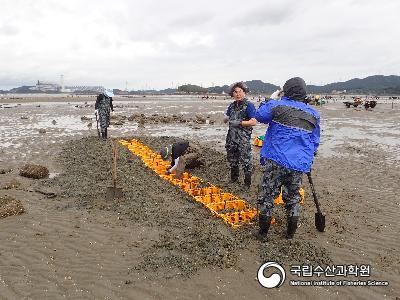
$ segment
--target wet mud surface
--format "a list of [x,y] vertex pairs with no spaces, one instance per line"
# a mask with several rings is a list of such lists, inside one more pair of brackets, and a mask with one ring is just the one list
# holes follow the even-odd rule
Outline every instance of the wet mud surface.
[[[148,276],[164,276],[164,271],[168,268],[170,276],[180,276],[187,277],[206,267],[235,268],[240,251],[252,247],[260,249],[260,260],[274,259],[286,264],[307,261],[316,264],[328,264],[332,261],[326,248],[316,247],[306,241],[288,241],[284,239],[282,230],[285,226],[271,230],[271,237],[267,243],[261,243],[254,238],[253,233],[257,228],[256,224],[248,225],[238,229],[233,229],[221,220],[214,217],[204,208],[183,191],[160,178],[122,145],[119,146],[117,186],[123,189],[124,196],[120,199],[106,200],[106,187],[112,186],[110,169],[111,159],[111,142],[99,141],[96,137],[69,142],[62,151],[60,159],[64,173],[45,183],[50,186],[56,185],[61,192],[60,197],[77,199],[74,203],[69,203],[68,208],[75,204],[78,208],[108,210],[115,211],[122,218],[138,224],[133,226],[148,226],[157,228],[158,236],[147,248],[142,249],[143,253],[142,261],[132,266],[132,270],[138,271]],[[244,192],[241,184],[228,184],[228,169],[225,156],[221,153],[195,143],[207,161],[206,165],[190,171],[191,173],[226,190],[248,198],[250,202],[255,202],[256,188],[250,195]],[[128,137],[137,138],[143,143],[156,150],[177,140],[176,138]],[[302,226],[311,230],[311,225],[303,221]],[[260,176],[261,171],[258,167],[256,176]]]
[[[18,99],[0,107],[0,128],[3,134],[0,138],[0,197],[11,197],[23,205],[24,213],[1,219],[0,239],[5,241],[0,247],[0,294],[7,299],[56,299],[61,297],[75,299],[121,298],[128,299],[173,299],[177,298],[234,299],[259,299],[268,296],[279,299],[301,298],[356,299],[396,298],[400,289],[400,257],[398,252],[399,212],[400,202],[398,180],[400,176],[400,111],[398,106],[391,107],[389,103],[379,103],[374,110],[346,109],[342,103],[331,103],[318,109],[321,114],[321,145],[313,167],[313,177],[322,210],[327,219],[326,232],[318,233],[314,225],[315,210],[309,185],[304,176],[305,202],[301,213],[300,226],[293,241],[285,240],[285,210],[279,205],[274,212],[277,222],[270,230],[268,241],[260,242],[251,235],[258,228],[256,223],[236,229],[231,228],[182,191],[162,180],[123,146],[119,146],[117,186],[123,189],[124,197],[112,200],[106,200],[106,190],[111,184],[111,140],[104,142],[97,139],[92,99],[83,98],[68,102],[64,98],[59,101],[27,102]],[[113,121],[123,123],[110,126],[109,134],[114,139],[135,137],[155,150],[180,138],[187,139],[200,150],[205,165],[189,172],[242,198],[255,208],[262,170],[258,163],[259,148],[253,147],[254,167],[253,182],[249,192],[242,189],[243,173],[238,184],[228,184],[229,171],[224,150],[226,127],[221,118],[230,101],[222,99],[207,101],[183,98],[117,99]],[[280,289],[266,290],[254,278],[259,266],[269,260],[282,263],[289,278],[300,279],[288,273],[292,264],[329,265],[369,264],[371,268],[370,279],[390,281],[389,287],[295,287],[285,283]],[[32,179],[19,176],[19,170],[27,163],[48,167],[50,179]],[[265,126],[258,123],[253,132],[253,137],[264,133]]]

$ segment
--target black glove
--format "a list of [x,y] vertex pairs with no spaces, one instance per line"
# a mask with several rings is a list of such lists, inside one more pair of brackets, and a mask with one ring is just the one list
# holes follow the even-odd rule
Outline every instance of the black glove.
[[166,171],[165,175],[170,175],[171,173],[170,168],[171,170],[172,166],[170,166],[166,169],[168,170]]
[[230,126],[234,127],[238,127],[240,126],[242,121],[240,120],[230,120],[229,123]]

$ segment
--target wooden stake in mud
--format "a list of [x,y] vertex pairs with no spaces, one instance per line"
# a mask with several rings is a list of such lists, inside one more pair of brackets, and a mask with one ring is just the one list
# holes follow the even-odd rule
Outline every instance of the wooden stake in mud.
[[111,142],[112,148],[112,176],[113,186],[111,187],[107,187],[107,191],[106,198],[107,200],[111,200],[115,198],[119,198],[122,197],[123,193],[121,188],[117,188],[116,186],[117,176],[117,160],[118,146],[118,142],[113,141]]

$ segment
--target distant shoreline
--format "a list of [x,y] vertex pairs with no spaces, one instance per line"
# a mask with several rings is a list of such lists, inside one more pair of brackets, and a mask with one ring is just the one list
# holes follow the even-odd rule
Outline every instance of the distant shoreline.
[[[10,95],[0,94],[0,104],[17,104],[32,103],[45,102],[66,103],[70,102],[74,103],[79,102],[94,102],[97,95],[74,95],[36,94],[20,94]],[[197,99],[201,101],[223,100],[230,101],[234,101],[227,95],[210,95],[210,99],[202,99],[202,95],[116,95],[113,101],[141,101],[163,99],[167,98],[168,99]],[[358,96],[350,94],[344,95],[330,95],[334,98],[328,100],[330,103],[333,99],[336,101],[351,101],[351,97]],[[388,98],[392,95],[388,95],[384,96],[380,96],[378,103],[400,103],[400,96],[394,96],[399,98],[393,100]],[[257,94],[247,94],[248,99],[256,101],[259,95]],[[345,100],[341,99],[342,96],[346,96]],[[261,95],[264,97],[268,97],[270,95]],[[365,100],[365,95],[360,97]]]
[[34,96],[32,97],[31,95],[27,96],[8,96],[0,95],[0,103],[4,104],[5,103],[20,103],[43,102],[72,102],[91,101],[89,102],[95,101],[96,97],[95,95],[81,96],[72,97],[58,96],[59,97],[46,95]]
[[[29,94],[3,95],[0,94],[0,104],[32,103],[43,102],[56,102],[60,103],[71,102],[94,102],[97,95],[80,95],[68,96],[64,95],[34,94],[35,95]],[[153,100],[159,98],[190,98],[202,100],[200,95],[117,95],[113,98],[115,102],[116,101],[137,101],[151,99]],[[225,99],[229,101],[231,100],[229,96],[225,95],[226,96],[220,95],[216,96],[212,95],[213,99],[204,99],[204,101],[219,99],[217,100],[223,100]]]

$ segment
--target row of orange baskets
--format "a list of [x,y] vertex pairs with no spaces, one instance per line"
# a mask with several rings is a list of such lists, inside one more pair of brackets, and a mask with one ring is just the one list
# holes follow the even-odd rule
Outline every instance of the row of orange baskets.
[[[251,223],[254,218],[257,214],[257,209],[253,208],[244,200],[230,193],[224,192],[216,186],[204,181],[200,178],[192,175],[187,172],[183,173],[182,178],[176,178],[174,174],[165,174],[171,163],[163,160],[160,155],[147,146],[135,139],[129,141],[121,140],[120,143],[128,148],[134,154],[140,157],[145,165],[154,171],[160,177],[178,187],[191,196],[196,201],[201,203],[212,212],[215,216],[222,218],[228,224],[235,228],[245,224]],[[282,192],[274,201],[275,205],[284,204],[282,200]],[[300,204],[304,204],[304,189],[300,189],[301,200]]]
[[235,228],[251,222],[257,214],[257,210],[250,207],[246,201],[230,193],[224,192],[216,186],[204,181],[200,178],[192,175],[187,172],[183,173],[182,178],[176,178],[174,174],[165,174],[170,164],[162,159],[160,155],[147,146],[135,139],[129,141],[125,140],[118,141],[123,145],[127,147],[132,153],[140,157],[145,165],[151,169],[159,176],[165,180],[178,187],[191,196],[196,201],[201,203],[216,216],[223,219],[225,222]]

